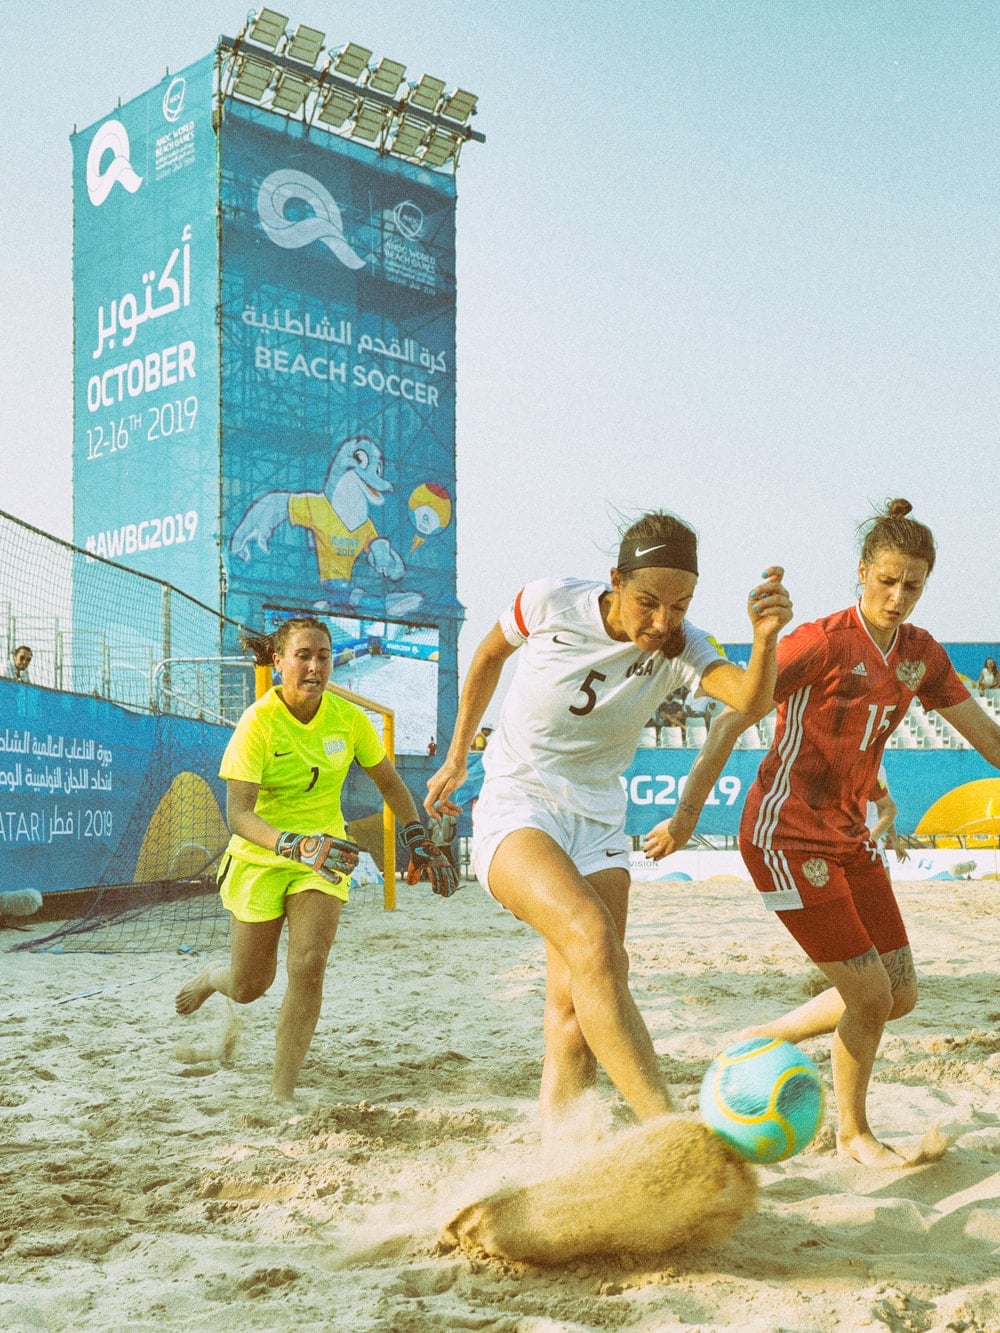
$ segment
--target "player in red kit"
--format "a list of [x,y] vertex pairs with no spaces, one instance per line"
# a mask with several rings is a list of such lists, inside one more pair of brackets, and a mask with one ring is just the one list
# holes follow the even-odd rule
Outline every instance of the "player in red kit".
[[[867,1088],[886,1021],[908,1014],[916,1002],[917,989],[911,949],[886,868],[866,825],[866,805],[877,778],[885,744],[915,696],[926,710],[936,709],[986,760],[1000,769],[1000,727],[976,704],[930,633],[907,623],[935,563],[936,547],[928,527],[908,517],[912,505],[895,499],[864,527],[859,568],[860,598],[858,605],[798,628],[777,644],[777,724],[774,741],[748,794],[741,822],[740,849],[764,905],[772,910],[832,984],[830,988],[784,1016],[745,1032],[797,1042],[832,1032],[832,1067],[839,1122],[838,1149],[865,1165],[900,1167],[905,1161],[871,1132],[866,1111]],[[669,851],[684,845],[693,831],[700,811],[738,736],[755,718],[728,710],[717,719],[691,773],[669,831]]]

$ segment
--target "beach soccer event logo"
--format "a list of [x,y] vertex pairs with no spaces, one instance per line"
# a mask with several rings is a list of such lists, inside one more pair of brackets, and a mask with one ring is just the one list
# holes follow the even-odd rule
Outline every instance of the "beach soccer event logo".
[[[142,184],[142,178],[133,169],[130,158],[131,149],[127,131],[120,121],[113,119],[104,123],[96,133],[89,148],[86,166],[87,191],[91,202],[97,208],[105,202],[115,185],[119,184],[131,194],[135,194]],[[104,164],[109,151],[112,158]]]
[[182,76],[177,76],[169,84],[164,95],[162,106],[163,117],[172,124],[178,120],[184,108],[186,89],[186,79]]
[[393,216],[398,232],[408,239],[415,240],[421,236],[424,228],[424,214],[418,205],[411,200],[403,200],[397,204],[393,212]]
[[298,170],[282,169],[270,173],[262,182],[258,192],[257,209],[262,228],[272,242],[285,249],[298,249],[317,243],[324,245],[342,265],[350,269],[357,270],[365,267],[365,260],[358,255],[346,240],[340,207],[326,188],[312,176]]

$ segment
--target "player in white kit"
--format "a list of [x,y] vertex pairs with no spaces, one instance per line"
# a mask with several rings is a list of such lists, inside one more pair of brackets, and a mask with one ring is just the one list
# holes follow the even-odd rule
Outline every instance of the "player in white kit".
[[[628,987],[624,942],[629,890],[629,842],[624,831],[626,800],[619,777],[633,757],[641,730],[660,702],[681,685],[741,709],[769,700],[776,673],[775,640],[792,613],[779,566],[768,569],[748,600],[754,647],[746,670],[728,661],[716,641],[685,620],[697,581],[697,539],[691,527],[672,514],[657,512],[644,515],[625,532],[610,584],[570,579],[543,579],[526,585],[477,649],[462,690],[455,730],[444,764],[430,780],[425,808],[435,817],[461,812],[449,796],[465,779],[467,753],[508,658],[518,651],[517,669],[483,758],[485,780],[474,813],[473,865],[480,880],[505,908],[537,930],[545,940],[547,964],[541,1104],[544,1116],[557,1117],[594,1084],[599,1062],[640,1120],[669,1111],[671,1101],[646,1027]],[[671,850],[665,822],[646,836],[644,847],[659,857]]]

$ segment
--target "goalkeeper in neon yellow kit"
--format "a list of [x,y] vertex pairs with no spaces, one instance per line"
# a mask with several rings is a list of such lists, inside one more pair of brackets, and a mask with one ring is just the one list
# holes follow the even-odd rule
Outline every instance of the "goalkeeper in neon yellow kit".
[[458,886],[457,874],[447,856],[428,839],[411,795],[385,752],[379,737],[363,710],[326,690],[332,663],[330,633],[322,621],[306,617],[285,620],[270,637],[244,636],[259,661],[273,663],[282,681],[243,713],[224,755],[219,775],[227,781],[227,818],[232,835],[218,874],[221,899],[231,915],[231,956],[228,964],[211,964],[180,989],[175,1002],[179,1014],[194,1013],[216,990],[239,1003],[249,1003],[266,993],[276,976],[279,938],[288,920],[287,988],[278,1019],[272,1091],[277,1101],[289,1103],[321,1010],[324,972],[360,849],[347,836],[339,797],[350,766],[355,760],[367,773],[402,826],[400,837],[420,878],[428,878],[435,893],[448,897]]

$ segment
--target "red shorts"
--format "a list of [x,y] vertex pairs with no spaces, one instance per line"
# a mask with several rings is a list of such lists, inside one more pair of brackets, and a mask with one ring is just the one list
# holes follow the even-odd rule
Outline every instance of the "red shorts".
[[827,850],[763,850],[741,838],[740,852],[766,907],[771,907],[789,932],[814,962],[840,962],[861,956],[874,947],[881,956],[906,946],[908,938],[885,865],[868,843],[834,856]]

